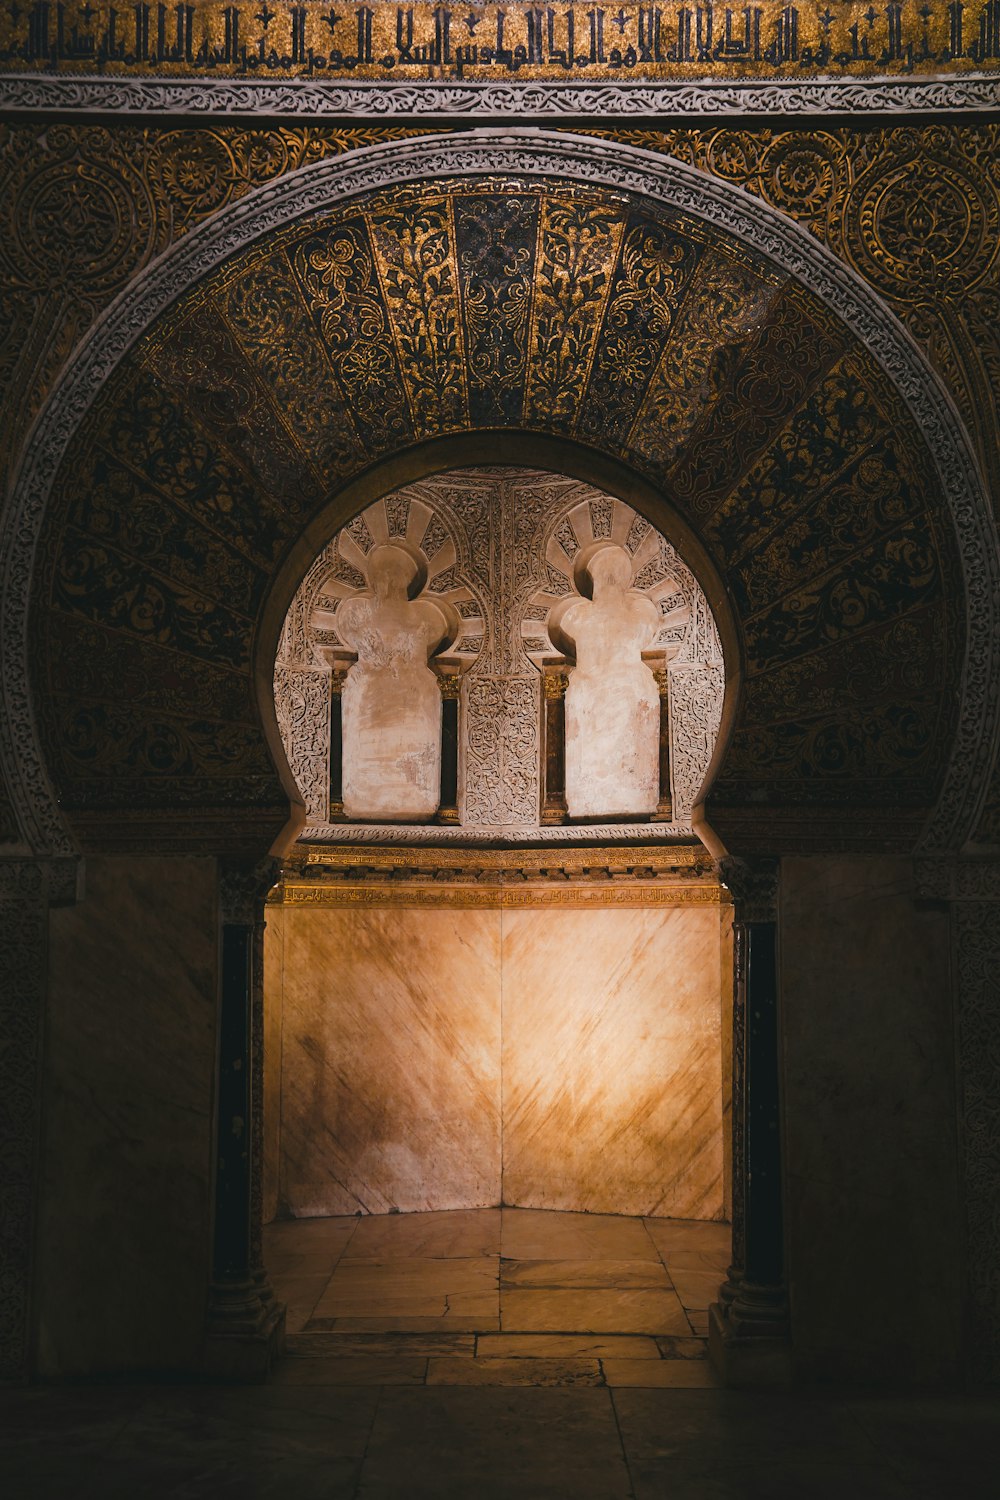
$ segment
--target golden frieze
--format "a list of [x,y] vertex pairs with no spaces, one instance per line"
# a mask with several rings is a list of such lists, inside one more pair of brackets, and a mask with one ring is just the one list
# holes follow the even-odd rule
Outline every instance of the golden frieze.
[[0,23],[0,66],[5,72],[107,77],[282,80],[294,78],[411,83],[476,81],[601,83],[679,79],[781,79],[945,76],[992,70],[1000,64],[1000,0],[965,5],[938,0],[894,0],[878,7],[856,0],[832,8],[821,0],[798,5],[769,0],[753,5],[662,3],[544,7],[519,1],[462,6],[385,3],[330,5],[327,0],[274,5],[221,3],[112,5],[86,0],[7,7]]

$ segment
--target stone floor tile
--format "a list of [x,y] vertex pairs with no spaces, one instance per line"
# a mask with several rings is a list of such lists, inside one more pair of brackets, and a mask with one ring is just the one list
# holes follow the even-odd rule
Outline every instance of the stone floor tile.
[[263,1231],[263,1251],[264,1263],[272,1280],[290,1276],[314,1274],[324,1271],[331,1273],[356,1232],[358,1221],[355,1217],[343,1218],[300,1219],[279,1222],[265,1227]]
[[847,1397],[846,1406],[873,1444],[881,1459],[902,1465],[913,1484],[913,1495],[921,1500],[938,1493],[966,1497],[991,1494],[997,1490],[997,1453],[1000,1442],[1000,1391],[982,1395],[910,1395],[905,1397],[877,1394]]
[[475,1334],[424,1334],[402,1333],[340,1334],[328,1332],[305,1332],[286,1337],[286,1355],[293,1356],[336,1358],[354,1355],[444,1355],[473,1357],[475,1353]]
[[[270,1385],[236,1390],[202,1389],[160,1390],[145,1402],[90,1476],[79,1500],[219,1500],[288,1500],[349,1500],[355,1491],[378,1397],[378,1390],[305,1389]],[[63,1500],[46,1493],[43,1500]]]
[[643,1223],[659,1253],[667,1260],[674,1251],[691,1250],[719,1255],[727,1266],[731,1258],[732,1231],[729,1223],[688,1220],[674,1220],[647,1216]]
[[671,1276],[675,1290],[684,1308],[690,1311],[706,1311],[711,1304],[718,1301],[720,1283],[724,1278],[714,1271],[671,1269]]
[[481,1335],[477,1340],[477,1357],[536,1358],[560,1358],[575,1357],[595,1359],[614,1357],[658,1360],[661,1356],[658,1341],[649,1336],[635,1335],[549,1334],[515,1334],[501,1333]]
[[[357,1355],[305,1357],[287,1358],[279,1362],[274,1373],[274,1382],[280,1385],[333,1385],[345,1387],[380,1385],[415,1385],[424,1383],[428,1362],[427,1358],[412,1355]],[[465,1363],[474,1362],[468,1358]]]
[[596,1386],[604,1384],[598,1359],[574,1358],[477,1358],[472,1361],[444,1357],[430,1359],[428,1363],[427,1385],[512,1386],[520,1385],[544,1387],[561,1386]]
[[846,1464],[876,1460],[875,1446],[843,1404],[830,1398],[818,1398],[802,1393],[679,1389],[667,1390],[616,1388],[614,1400],[626,1453],[631,1461],[670,1459],[708,1467],[722,1459],[727,1464],[785,1462],[827,1454]]
[[324,1273],[300,1276],[275,1277],[272,1282],[276,1297],[286,1305],[286,1332],[295,1333],[303,1331],[329,1283],[329,1273]]
[[313,1311],[313,1319],[346,1316],[430,1316],[443,1318],[455,1313],[490,1316],[496,1305],[498,1280],[497,1263],[491,1256],[472,1259],[362,1261],[343,1262],[330,1280]]
[[480,1256],[472,1258],[438,1258],[394,1257],[390,1259],[354,1259],[342,1262],[332,1276],[330,1285],[345,1292],[396,1296],[417,1293],[481,1292],[495,1289],[498,1281],[498,1260],[493,1257]]
[[511,1287],[594,1288],[670,1288],[671,1284],[665,1268],[660,1261],[628,1261],[604,1259],[564,1260],[526,1260],[502,1259],[500,1263],[500,1289]]
[[679,1270],[713,1273],[721,1279],[725,1278],[731,1258],[728,1248],[725,1253],[716,1250],[678,1249],[666,1251],[665,1258],[667,1266]]
[[708,1349],[706,1339],[681,1336],[659,1336],[656,1341],[660,1355],[665,1359],[704,1360],[708,1358]]
[[348,1249],[347,1258],[411,1257],[426,1258],[465,1258],[482,1255],[498,1256],[500,1252],[501,1213],[499,1209],[439,1211],[393,1215],[367,1215],[357,1221],[357,1231]]
[[59,1388],[41,1387],[0,1391],[0,1492],[13,1497],[74,1495],[149,1396],[144,1390],[113,1387],[72,1387]]
[[539,1259],[581,1259],[656,1260],[659,1254],[641,1220],[619,1216],[504,1208],[502,1212],[501,1248],[504,1259],[526,1260]]
[[715,1388],[719,1382],[708,1362],[685,1359],[661,1359],[655,1362],[649,1360],[611,1357],[602,1359],[602,1368],[607,1384],[612,1387],[657,1387],[682,1389]]
[[555,1289],[522,1288],[502,1291],[500,1299],[501,1331],[506,1332],[551,1332],[688,1334],[688,1323],[676,1295],[668,1290]]
[[397,1312],[385,1312],[369,1315],[348,1315],[311,1319],[307,1331],[341,1333],[487,1333],[499,1331],[500,1325],[498,1297],[488,1303],[475,1300],[471,1311],[455,1305],[458,1299],[450,1299],[449,1311],[446,1316],[407,1315]]
[[357,1500],[539,1500],[627,1500],[631,1492],[609,1395],[605,1389],[548,1389],[428,1387],[421,1390],[394,1389],[382,1391]]
[[692,1335],[700,1339],[707,1339],[709,1331],[707,1310],[693,1309],[686,1309],[687,1321],[690,1327]]
[[[778,1459],[755,1465],[724,1463],[697,1465],[669,1461],[632,1463],[630,1470],[636,1500],[912,1500],[912,1495],[891,1470],[831,1462],[821,1457],[788,1465]],[[937,1500],[949,1500],[944,1493]]]

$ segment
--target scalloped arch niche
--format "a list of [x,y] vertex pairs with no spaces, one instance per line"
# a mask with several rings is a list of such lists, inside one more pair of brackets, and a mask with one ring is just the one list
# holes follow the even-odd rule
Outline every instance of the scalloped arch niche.
[[[713,752],[725,679],[718,631],[695,577],[666,539],[629,505],[573,478],[527,468],[458,469],[407,486],[370,506],[333,537],[308,571],[287,614],[275,667],[275,701],[290,764],[307,805],[308,823],[278,900],[269,906],[266,940],[267,1092],[266,1206],[268,1214],[303,1216],[460,1208],[495,1204],[710,1219],[724,1217],[729,1194],[724,1128],[731,993],[730,907],[691,831],[691,809]],[[541,823],[543,676],[555,662],[573,678],[575,621],[586,616],[602,551],[642,626],[631,673],[658,662],[669,679],[672,822],[591,820],[554,828]],[[418,815],[329,822],[331,670],[356,671],[358,618],[373,619],[372,567],[390,548],[408,582],[397,618],[443,622],[433,650],[423,635],[401,672],[438,670],[460,681],[458,825],[443,828]],[[360,652],[391,666],[392,651],[376,632]],[[599,731],[629,736],[627,717]]]
[[[657,830],[664,837],[691,837],[691,811],[708,767],[718,731],[725,683],[719,634],[702,590],[672,545],[629,505],[575,479],[537,470],[504,467],[452,471],[408,486],[376,502],[335,535],[308,571],[286,616],[275,667],[275,702],[285,750],[307,809],[306,841],[346,836],[329,825],[329,682],[332,663],[354,660],[337,622],[345,603],[371,595],[369,561],[386,543],[408,548],[416,561],[411,595],[436,604],[452,618],[437,653],[443,668],[461,674],[459,825],[482,836],[531,837],[540,830],[540,704],[542,664],[558,660],[566,645],[548,633],[561,608],[589,592],[586,563],[601,546],[618,546],[631,560],[631,588],[655,606],[648,655],[662,658],[669,676],[672,823]],[[393,838],[374,805],[361,815],[369,838]],[[597,803],[585,811],[613,819],[617,809]],[[620,725],[594,725],[589,730],[620,737]],[[404,810],[394,822],[419,823],[421,814]],[[345,764],[355,748],[345,740]]]

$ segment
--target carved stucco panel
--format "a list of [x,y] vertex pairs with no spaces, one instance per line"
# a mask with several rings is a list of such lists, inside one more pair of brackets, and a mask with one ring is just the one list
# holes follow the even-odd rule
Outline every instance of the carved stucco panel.
[[328,813],[330,718],[330,675],[324,670],[279,665],[275,668],[275,698],[279,728],[289,761],[290,768],[304,800],[308,819],[314,822],[326,822]]

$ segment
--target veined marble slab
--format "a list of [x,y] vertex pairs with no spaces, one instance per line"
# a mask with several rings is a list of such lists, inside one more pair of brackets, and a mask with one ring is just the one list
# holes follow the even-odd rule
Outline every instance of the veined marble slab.
[[[422,1220],[410,1236],[414,1253],[443,1256],[498,1253],[499,1219],[437,1220],[430,1210],[508,1206],[582,1211],[579,1231],[561,1228],[557,1245],[548,1226],[505,1221],[503,1254],[521,1260],[575,1260],[590,1256],[598,1234],[603,1253],[624,1261],[657,1254],[642,1226],[593,1216],[658,1214],[687,1219],[723,1216],[723,1090],[720,1010],[722,909],[718,905],[632,908],[499,910],[444,906],[413,910],[402,905],[372,908],[277,906],[268,909],[268,1040],[281,1065],[279,1203],[294,1216],[420,1211]],[[379,1226],[363,1217],[347,1256],[382,1254]],[[268,1150],[275,1151],[277,1103],[270,1073]]]
[[504,1196],[507,1203],[540,1208],[710,1219],[723,1213],[720,1012],[720,918],[717,909],[503,912]]
[[393,911],[283,910],[282,1103],[280,1196],[291,1212],[301,1216],[478,1207],[500,1203],[500,930],[495,913],[466,910]]

